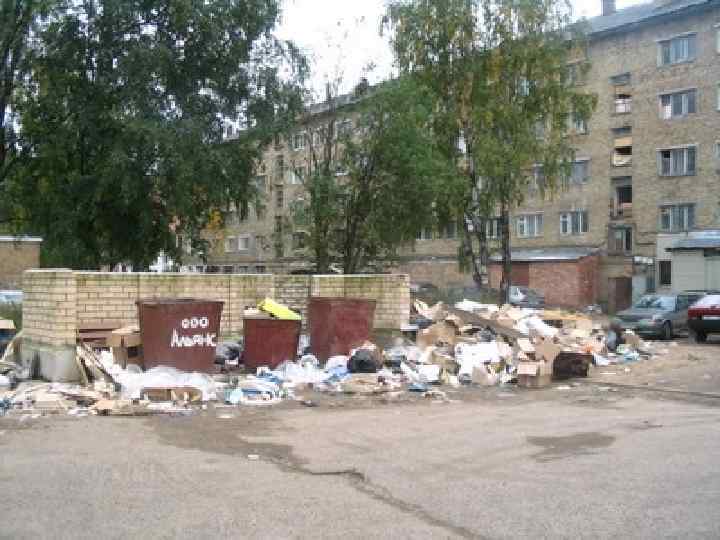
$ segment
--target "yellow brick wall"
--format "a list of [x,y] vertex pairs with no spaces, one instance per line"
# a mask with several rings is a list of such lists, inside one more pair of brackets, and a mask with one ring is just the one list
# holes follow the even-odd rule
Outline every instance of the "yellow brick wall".
[[23,311],[25,335],[30,340],[51,345],[74,345],[77,327],[98,323],[137,324],[137,301],[141,299],[162,298],[199,298],[223,301],[224,306],[221,324],[221,334],[227,337],[241,334],[243,312],[246,307],[253,306],[266,297],[270,297],[289,306],[305,315],[309,294],[372,299],[377,301],[375,324],[376,328],[397,328],[408,321],[409,313],[409,278],[405,275],[326,276],[185,274],[76,272],[56,268],[56,270],[32,270],[25,273],[23,285],[25,296]]
[[23,322],[24,338],[34,341],[54,346],[74,345],[75,341],[77,322],[77,315],[76,280],[72,271],[64,269],[54,269],[52,270],[31,270],[24,273],[23,280],[24,299],[23,304]]

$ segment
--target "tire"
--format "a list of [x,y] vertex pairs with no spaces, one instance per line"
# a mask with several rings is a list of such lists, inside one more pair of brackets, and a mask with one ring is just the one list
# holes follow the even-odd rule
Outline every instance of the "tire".
[[666,321],[663,325],[662,327],[661,336],[663,340],[668,341],[672,339],[673,337],[673,333],[672,324],[668,321]]
[[695,330],[690,330],[690,336],[692,340],[696,343],[705,343],[707,339],[707,334],[703,332],[693,331]]

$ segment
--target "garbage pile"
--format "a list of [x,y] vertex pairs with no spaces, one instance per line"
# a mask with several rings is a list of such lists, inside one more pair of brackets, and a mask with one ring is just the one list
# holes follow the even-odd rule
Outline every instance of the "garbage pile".
[[[215,409],[272,406],[285,402],[313,406],[317,404],[308,394],[371,396],[423,396],[438,401],[448,401],[447,390],[467,387],[513,385],[528,388],[543,388],[554,380],[588,376],[589,366],[631,362],[653,355],[653,346],[632,333],[611,332],[587,315],[555,310],[539,310],[484,304],[465,300],[451,307],[441,303],[433,306],[414,301],[412,323],[382,349],[368,338],[341,355],[331,356],[322,364],[314,353],[312,340],[304,334],[298,337],[295,349],[281,362],[270,361],[272,344],[268,343],[266,366],[248,363],[243,342],[219,343],[216,352],[217,371],[213,373],[189,373],[164,364],[143,371],[139,330],[135,326],[113,330],[104,343],[88,343],[79,338],[76,353],[80,384],[19,382],[30,377],[16,359],[22,339],[21,333],[9,344],[0,362],[0,414],[34,418],[50,414],[115,416],[192,415],[212,405]],[[300,315],[268,299],[245,313],[247,318],[267,317],[299,322]]]

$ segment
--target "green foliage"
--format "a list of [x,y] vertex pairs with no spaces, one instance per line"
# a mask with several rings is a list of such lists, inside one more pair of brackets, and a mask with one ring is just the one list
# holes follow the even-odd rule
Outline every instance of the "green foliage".
[[[551,191],[559,188],[561,178],[568,173],[574,153],[568,133],[568,120],[573,113],[577,118],[588,119],[596,104],[596,98],[575,87],[567,74],[567,64],[573,54],[582,53],[584,43],[580,28],[569,25],[569,5],[559,0],[397,0],[389,6],[387,24],[393,31],[393,46],[401,70],[416,77],[434,96],[436,113],[433,132],[447,155],[455,159],[465,182],[456,212],[466,223],[465,238],[459,255],[472,258],[476,282],[480,283],[489,257],[484,222],[499,214],[502,218],[504,281],[508,284],[510,244],[508,213],[525,199],[533,166],[544,165],[545,189]],[[462,138],[468,155],[459,155],[457,143]],[[544,136],[538,136],[538,126],[544,126]]]
[[0,226],[8,227],[10,209],[6,188],[5,181],[19,163],[17,157],[18,135],[15,124],[15,104],[16,92],[28,70],[27,54],[29,33],[37,28],[37,24],[46,13],[50,2],[46,0],[0,0],[0,111],[4,112],[0,116]]
[[[302,99],[296,83],[305,75],[305,63],[292,44],[276,40],[271,33],[279,17],[278,0],[225,0],[212,2],[125,0],[91,0],[63,3],[40,35],[41,46],[34,51],[32,77],[20,109],[26,165],[11,187],[17,213],[46,238],[46,263],[87,267],[126,261],[145,268],[161,250],[179,259],[173,232],[197,239],[213,213],[233,202],[243,209],[254,199],[253,170],[263,148],[299,108]],[[224,118],[239,119],[245,129],[239,141],[222,142]],[[292,69],[292,77],[280,77],[282,68]]]
[[[439,150],[430,132],[430,120],[433,114],[431,96],[419,88],[411,77],[385,83],[372,90],[355,105],[351,112],[356,118],[354,134],[333,135],[338,116],[349,111],[332,111],[324,125],[322,151],[314,153],[324,158],[314,160],[314,166],[303,182],[307,191],[306,203],[295,215],[295,222],[309,224],[311,243],[319,271],[325,271],[333,261],[340,264],[345,273],[355,273],[378,261],[392,257],[399,246],[413,242],[420,227],[437,223],[436,202],[440,188],[450,184],[449,177],[455,170]],[[335,175],[339,169],[343,174]]]

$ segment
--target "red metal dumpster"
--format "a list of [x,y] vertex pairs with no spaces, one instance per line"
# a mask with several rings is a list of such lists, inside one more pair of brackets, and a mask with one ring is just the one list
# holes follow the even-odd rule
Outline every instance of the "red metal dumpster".
[[301,329],[301,321],[293,320],[284,320],[264,318],[245,318],[243,323],[244,329],[244,343],[243,360],[246,371],[252,372],[261,366],[267,366],[273,369],[285,361],[294,361],[296,357]]
[[146,369],[160,365],[171,366],[183,371],[213,372],[215,355],[219,332],[221,315],[224,302],[218,301],[181,298],[182,299],[147,299],[137,301],[139,323],[144,355],[144,365]]
[[351,349],[360,345],[365,341],[370,339],[372,334],[376,301],[370,300],[336,297],[332,298],[311,297],[309,305],[309,320],[311,339],[311,349],[318,359],[322,362],[335,355],[348,355]]

